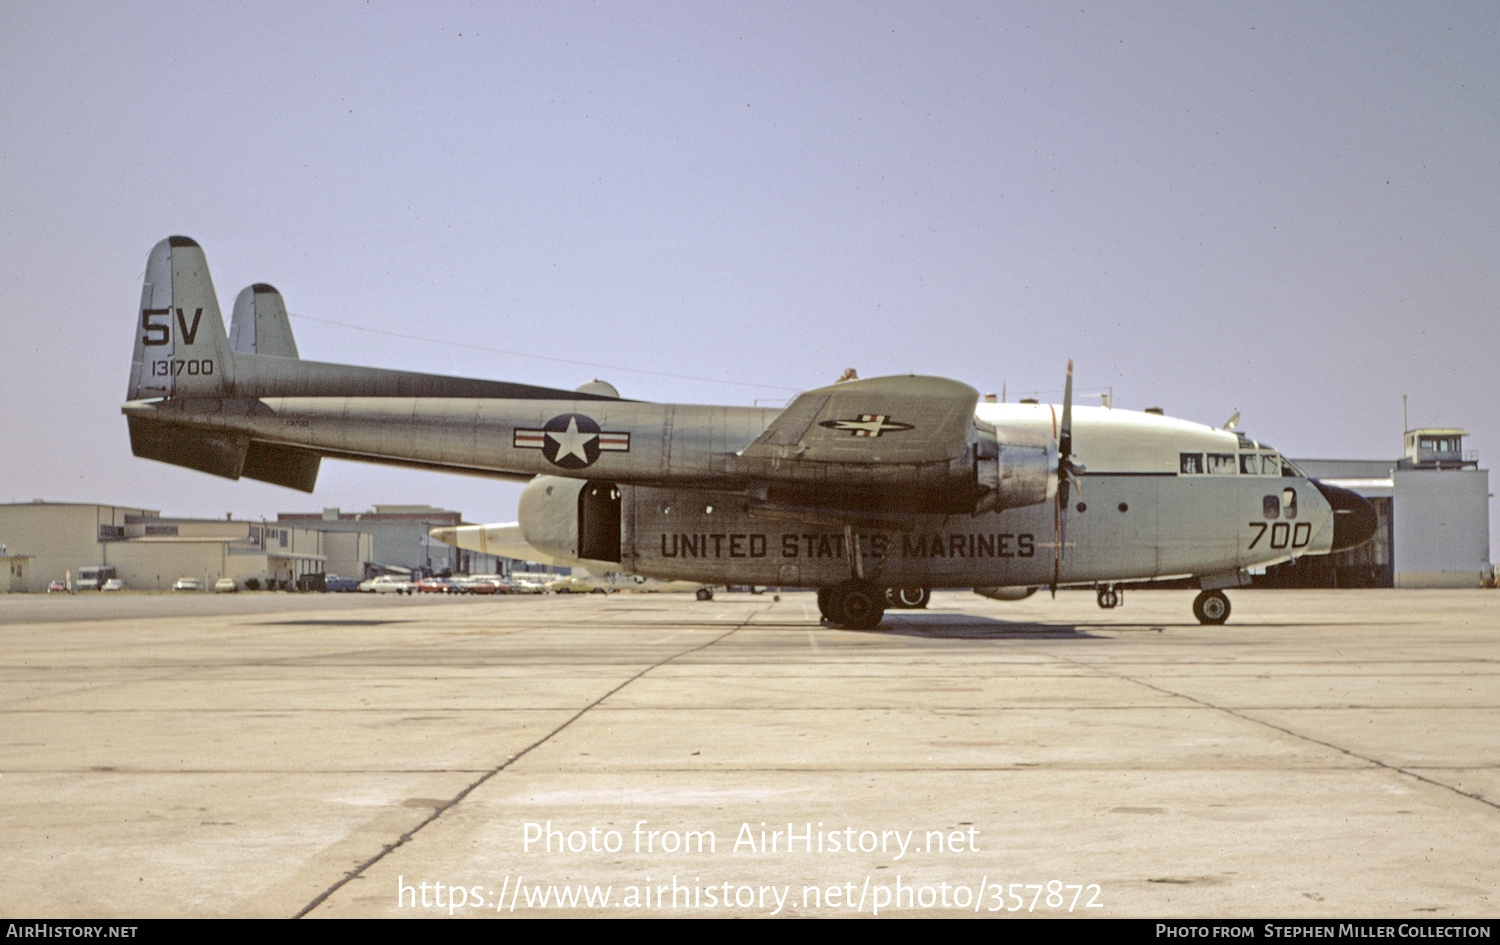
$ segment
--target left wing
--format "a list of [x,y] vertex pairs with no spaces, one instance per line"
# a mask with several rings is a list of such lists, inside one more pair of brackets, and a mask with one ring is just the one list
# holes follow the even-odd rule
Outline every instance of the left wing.
[[915,512],[969,514],[1042,502],[1046,499],[1051,447],[1030,437],[998,439],[996,429],[974,417],[979,392],[963,383],[937,377],[895,376],[845,382],[800,394],[738,457],[737,471],[750,480],[751,514],[813,522],[909,527],[909,519],[890,519]]
[[968,449],[979,392],[966,384],[943,378],[919,376],[893,376],[850,381],[800,394],[741,455],[744,459],[828,463],[909,465],[948,462]]

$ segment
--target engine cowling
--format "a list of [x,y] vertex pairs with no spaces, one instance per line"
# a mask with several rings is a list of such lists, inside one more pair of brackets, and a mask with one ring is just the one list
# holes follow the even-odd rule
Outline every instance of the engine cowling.
[[975,481],[979,497],[974,508],[975,514],[1038,504],[1050,500],[1057,489],[1056,465],[1057,461],[1056,444],[1047,437],[1023,431],[995,427],[976,422],[977,440],[972,449],[975,456]]

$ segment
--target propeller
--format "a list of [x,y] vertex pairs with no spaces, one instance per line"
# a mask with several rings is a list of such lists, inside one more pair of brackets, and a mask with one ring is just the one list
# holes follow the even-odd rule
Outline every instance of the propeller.
[[1066,538],[1066,524],[1071,485],[1077,484],[1079,493],[1082,494],[1082,487],[1078,480],[1078,473],[1084,468],[1072,462],[1072,415],[1073,363],[1070,358],[1067,366],[1062,419],[1058,434],[1058,481],[1054,509],[1054,571],[1050,589],[1054,599],[1060,577],[1060,566]]

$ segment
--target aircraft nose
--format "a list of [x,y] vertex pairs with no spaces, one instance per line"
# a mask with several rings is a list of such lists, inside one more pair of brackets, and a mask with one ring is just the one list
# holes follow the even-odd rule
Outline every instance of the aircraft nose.
[[1310,480],[1329,502],[1334,514],[1334,532],[1331,553],[1354,548],[1367,542],[1374,534],[1377,524],[1377,517],[1373,505],[1364,498],[1351,490],[1326,484],[1315,479]]

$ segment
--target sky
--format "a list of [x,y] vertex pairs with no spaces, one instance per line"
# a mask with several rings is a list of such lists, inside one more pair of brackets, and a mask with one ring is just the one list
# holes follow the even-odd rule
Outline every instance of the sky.
[[158,239],[182,233],[203,245],[226,316],[240,287],[269,281],[284,293],[303,358],[566,387],[601,378],[642,401],[778,405],[855,367],[862,377],[911,372],[953,377],[984,391],[1059,399],[1067,360],[1075,361],[1079,404],[1101,396],[1218,426],[1239,411],[1241,431],[1296,458],[1397,458],[1404,426],[1462,426],[1483,467],[1500,457],[1495,341],[1500,280],[1500,6],[1491,2],[798,3],[0,2],[0,413],[0,502],[44,500],[148,507],[172,515],[260,519],[285,512],[422,503],[460,510],[470,522],[514,521],[517,484],[326,460],[315,494],[221,479],[131,456],[122,404],[146,257]]

